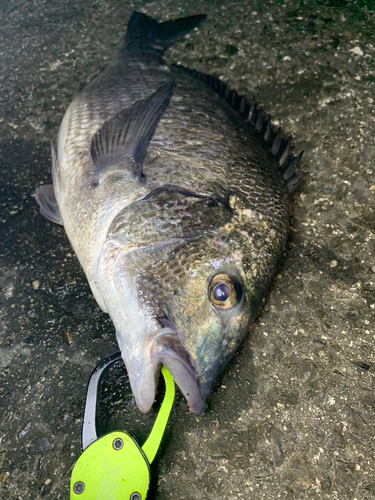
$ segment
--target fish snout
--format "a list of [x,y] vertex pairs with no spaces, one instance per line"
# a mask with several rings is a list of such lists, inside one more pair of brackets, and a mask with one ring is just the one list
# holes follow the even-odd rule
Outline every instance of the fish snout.
[[196,368],[192,359],[188,352],[179,340],[177,332],[169,330],[156,336],[152,343],[150,354],[153,363],[156,361],[164,364],[171,374],[173,378],[179,387],[185,398],[191,411],[196,414],[200,414],[204,411],[206,404],[206,396],[203,396],[198,374]]

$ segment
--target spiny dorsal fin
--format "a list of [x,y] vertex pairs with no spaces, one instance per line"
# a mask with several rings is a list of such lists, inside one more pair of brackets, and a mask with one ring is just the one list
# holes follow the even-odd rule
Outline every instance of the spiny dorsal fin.
[[297,190],[300,184],[300,181],[305,177],[306,173],[307,172],[302,172],[298,173],[294,172],[290,178],[286,181],[288,188],[289,193],[292,193]]
[[[270,151],[278,162],[289,190],[291,192],[297,188],[300,181],[305,175],[305,173],[296,174],[295,169],[302,157],[303,150],[298,156],[294,156],[289,153],[291,141],[291,136],[286,140],[282,139],[280,127],[276,132],[273,132],[269,118],[265,119],[261,110],[257,109],[254,96],[251,104],[246,103],[244,96],[239,96],[235,91],[231,91],[219,78],[192,70],[183,66],[174,64],[173,66],[197,78],[205,83],[226,101],[248,124],[254,131],[259,134],[269,147]],[[288,177],[284,176],[287,170]]]
[[268,143],[270,139],[272,130],[271,129],[271,125],[270,120],[271,119],[267,118],[265,127],[264,140]]
[[157,126],[164,112],[168,106],[173,93],[174,82],[170,82],[165,84],[161,87],[147,99],[135,103],[131,108],[123,110],[118,113],[112,118],[103,124],[101,128],[95,134],[92,139],[91,146],[91,155],[94,163],[96,175],[99,183],[105,174],[120,169],[119,162],[126,156],[133,158],[137,168],[136,175],[142,176],[141,169],[142,163],[148,147]]
[[287,159],[289,156],[290,147],[292,138],[290,135],[287,140],[287,142],[285,148],[284,148],[280,158],[279,163],[280,167],[282,167],[285,163]]
[[[303,151],[301,151],[298,156],[289,155],[286,159],[284,163],[282,164],[281,169],[280,169],[286,182],[288,183],[292,182],[293,179],[295,179],[296,174],[295,170],[301,159],[303,154]],[[302,179],[302,177],[299,178]]]
[[261,110],[261,108],[258,113],[257,119],[255,125],[255,129],[257,132],[261,132],[263,127],[263,118]]
[[273,140],[271,148],[271,151],[273,155],[276,155],[279,151],[281,143],[281,131],[280,126],[277,131],[276,135]]

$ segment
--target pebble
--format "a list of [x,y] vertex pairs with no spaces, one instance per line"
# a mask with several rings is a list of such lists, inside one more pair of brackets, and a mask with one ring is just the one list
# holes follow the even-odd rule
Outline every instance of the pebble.
[[31,422],[28,422],[23,430],[22,430],[18,433],[18,437],[21,438],[25,436],[30,430],[31,426]]
[[349,52],[351,52],[356,55],[363,56],[364,53],[363,53],[362,49],[358,46],[354,47],[354,48],[349,50]]
[[32,282],[32,286],[34,290],[38,290],[40,286],[40,284],[39,280],[35,280]]
[[9,477],[10,473],[6,471],[7,472],[4,472],[0,473],[0,484],[4,483],[8,477]]

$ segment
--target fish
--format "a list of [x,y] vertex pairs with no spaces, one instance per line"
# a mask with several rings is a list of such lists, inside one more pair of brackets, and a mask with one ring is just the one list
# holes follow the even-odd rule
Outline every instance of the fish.
[[295,156],[290,152],[291,140],[274,131],[269,120],[256,105],[228,88],[220,79],[177,65],[167,66],[163,59],[164,52],[203,22],[207,16],[202,14],[161,22],[135,11],[130,18],[123,46],[114,61],[75,97],[66,111],[59,130],[56,149],[52,144],[52,185],[40,185],[34,193],[42,214],[51,221],[63,226],[99,306],[112,320],[135,400],[140,411],[147,414],[154,402],[160,368],[163,363],[171,373],[193,413],[202,414],[214,383],[248,333],[276,271],[285,248],[289,227],[289,192],[296,188],[304,174],[296,171],[302,155]]

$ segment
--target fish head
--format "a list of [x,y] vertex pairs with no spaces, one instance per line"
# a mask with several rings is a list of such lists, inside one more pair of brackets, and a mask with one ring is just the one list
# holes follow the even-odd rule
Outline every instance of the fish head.
[[[107,251],[103,254],[101,263],[102,283],[108,287],[106,305],[115,327],[132,388],[139,409],[146,414],[153,404],[160,365],[164,364],[169,370],[187,401],[192,412],[199,414],[204,410],[206,399],[216,378],[233,355],[248,332],[250,325],[254,320],[263,296],[263,289],[257,285],[257,265],[253,250],[251,233],[244,231],[237,215],[224,208],[215,208],[215,220],[220,219],[220,227],[204,222],[202,230],[174,232],[174,238],[167,239],[163,232],[163,226],[154,222],[162,217],[148,206],[148,212],[153,215],[153,233],[148,231],[142,223],[142,205],[132,210],[137,216],[138,224],[133,224],[129,212],[119,225],[127,230],[126,239],[123,233],[119,240],[117,229],[115,240],[107,242]],[[143,233],[136,236],[134,230]],[[204,202],[194,200],[195,204]]]
[[160,309],[159,323],[167,330],[161,330],[152,341],[151,357],[160,360],[170,371],[188,402],[191,411],[198,414],[203,411],[206,399],[217,377],[227,363],[232,357],[249,330],[249,326],[254,320],[260,304],[260,297],[247,278],[242,267],[242,253],[233,252],[230,243],[223,243],[218,250],[219,241],[215,239],[190,244],[180,249],[167,264],[160,263],[156,274],[147,278],[148,286],[144,289],[151,290],[157,296]]

